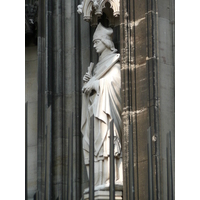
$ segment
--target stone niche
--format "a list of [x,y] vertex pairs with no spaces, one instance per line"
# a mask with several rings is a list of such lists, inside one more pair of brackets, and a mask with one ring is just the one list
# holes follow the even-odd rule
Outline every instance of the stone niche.
[[[111,66],[113,70],[117,70],[113,74],[117,75],[116,83],[121,83],[120,67],[119,60],[119,54],[116,53],[119,49],[119,26],[120,4],[120,0],[83,0],[79,6],[78,4],[77,11],[83,20],[89,23],[91,27],[87,26],[93,38],[89,38],[92,44],[90,47],[94,46],[99,60],[94,67],[95,71],[98,67],[98,71],[93,74],[91,73],[93,66],[95,62],[93,56],[87,72],[93,77],[91,79],[87,80],[83,78],[84,82],[82,101],[82,111],[81,130],[83,134],[83,147],[84,161],[87,173],[87,181],[89,178],[89,148],[90,148],[87,142],[87,133],[89,132],[88,128],[90,123],[88,111],[88,105],[91,106],[98,107],[97,111],[93,108],[91,112],[95,113],[95,116],[99,114],[101,115],[94,118],[94,133],[94,137],[99,138],[108,138],[109,132],[104,130],[110,130],[106,128],[108,119],[104,119],[105,124],[98,120],[102,118],[101,112],[103,108],[99,104],[95,105],[97,101],[103,102],[105,93],[99,95],[97,90],[90,95],[89,89],[91,85],[101,84],[101,88],[107,84],[111,84],[100,79],[114,78],[111,74],[107,74]],[[109,139],[103,139],[103,144],[98,140],[94,143],[95,149],[95,170],[94,199],[110,199],[109,192],[110,184],[108,180],[109,172],[107,165],[102,163],[108,163],[109,149],[105,150],[104,148],[108,147]],[[116,172],[115,187],[116,191],[115,195],[115,199],[122,199],[123,178],[121,146],[120,144],[118,150],[120,151],[114,152],[119,154],[118,159],[115,155],[115,162],[117,163],[115,167]],[[115,136],[120,142],[120,133],[121,119],[118,119],[119,113],[118,115],[119,110],[114,109],[116,101],[111,105],[106,105],[111,107],[112,113],[107,113],[111,119],[115,119],[114,128],[115,126]],[[83,191],[84,195],[84,199],[89,199],[89,195],[88,193],[89,189],[88,184],[84,181]],[[114,85],[115,89],[113,91],[118,98],[120,103],[120,89],[119,85]],[[99,44],[103,39],[108,42],[108,46],[104,45],[105,49],[101,52],[101,44]],[[102,62],[108,66],[104,72]],[[90,96],[96,100],[87,101]],[[105,159],[100,155],[103,151],[105,154]],[[101,136],[106,135],[103,137],[98,137],[99,132]],[[107,96],[110,93],[106,93]],[[114,45],[116,45],[116,50]],[[117,56],[115,61],[115,56]]]
[[81,4],[79,6],[78,4],[77,11],[78,13],[83,15],[83,19],[88,22],[90,22],[91,26],[97,26],[98,22],[98,20],[102,18],[106,18],[109,22],[109,25],[107,26],[114,27],[119,25],[120,6],[120,0],[83,0]]

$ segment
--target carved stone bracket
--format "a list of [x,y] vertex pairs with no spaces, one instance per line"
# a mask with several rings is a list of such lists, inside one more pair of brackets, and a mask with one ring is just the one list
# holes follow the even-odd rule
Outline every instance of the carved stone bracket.
[[[92,25],[97,24],[97,19],[101,17],[103,15],[103,11],[105,13],[111,24],[111,26],[113,26],[117,23],[115,23],[115,18],[118,18],[120,14],[120,0],[83,0],[81,4],[79,5],[78,6],[77,12],[80,14],[83,14],[83,19],[86,21],[91,22]],[[110,9],[111,11],[108,10]]]

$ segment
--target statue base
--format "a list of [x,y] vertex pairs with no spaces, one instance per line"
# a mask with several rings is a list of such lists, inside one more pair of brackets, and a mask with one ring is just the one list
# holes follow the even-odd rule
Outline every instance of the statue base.
[[[100,200],[109,200],[110,198],[110,196],[109,191],[95,191],[94,194],[94,199],[97,200],[95,199]],[[120,200],[124,199],[122,197],[122,191],[115,191],[115,200]],[[84,200],[89,200],[89,194],[87,193],[85,194],[84,195]]]

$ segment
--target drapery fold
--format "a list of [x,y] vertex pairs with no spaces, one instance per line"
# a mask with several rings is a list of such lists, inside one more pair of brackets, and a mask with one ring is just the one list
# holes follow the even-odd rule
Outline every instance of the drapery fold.
[[[90,122],[90,118],[94,113],[95,121],[98,120],[103,124],[99,125],[95,122],[94,140],[95,156],[98,154],[107,134],[109,135],[109,130],[110,128],[109,123],[111,119],[114,119],[114,127],[115,137],[121,140],[121,99],[120,95],[121,83],[120,64],[118,62],[120,57],[119,54],[113,53],[108,55],[97,64],[93,72],[93,76],[89,81],[94,81],[99,80],[100,84],[100,91],[98,96],[95,92],[92,96],[87,95],[83,93],[82,98],[82,110],[81,129],[83,136],[83,149],[89,152],[89,140]],[[121,144],[119,148],[115,149],[121,149]],[[108,150],[106,154],[109,154]]]

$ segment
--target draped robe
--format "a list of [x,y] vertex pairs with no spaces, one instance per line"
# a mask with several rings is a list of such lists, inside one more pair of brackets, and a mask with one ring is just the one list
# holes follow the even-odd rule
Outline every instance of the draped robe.
[[95,172],[95,186],[106,185],[109,181],[109,166],[110,144],[109,140],[110,136],[110,122],[113,118],[114,122],[114,144],[115,166],[115,174],[116,180],[114,181],[122,182],[122,163],[121,140],[121,128],[122,124],[121,119],[121,96],[120,92],[121,88],[121,77],[120,66],[119,61],[120,55],[115,53],[111,53],[103,58],[100,57],[99,61],[93,71],[93,75],[87,84],[91,83],[94,81],[99,80],[99,95],[94,91],[89,95],[83,93],[82,100],[82,108],[81,129],[83,136],[83,145],[84,159],[87,170],[88,176],[89,178],[89,145],[90,123],[90,117],[94,114],[94,150]]

